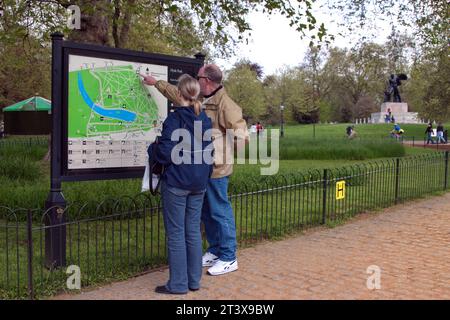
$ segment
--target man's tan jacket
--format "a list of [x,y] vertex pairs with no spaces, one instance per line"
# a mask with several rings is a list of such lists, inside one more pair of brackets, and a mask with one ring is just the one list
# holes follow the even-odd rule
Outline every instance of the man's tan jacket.
[[[231,175],[233,171],[233,165],[234,159],[233,155],[234,143],[234,139],[231,140],[229,135],[227,138],[227,129],[232,131],[236,139],[243,143],[248,137],[247,125],[242,115],[242,109],[229,97],[224,88],[221,88],[211,97],[204,99],[202,103],[204,109],[207,115],[212,120],[214,145],[215,150],[214,157],[214,166],[211,178],[219,178]],[[165,81],[160,80],[154,85],[162,94],[176,105],[179,105],[178,91],[177,87]]]

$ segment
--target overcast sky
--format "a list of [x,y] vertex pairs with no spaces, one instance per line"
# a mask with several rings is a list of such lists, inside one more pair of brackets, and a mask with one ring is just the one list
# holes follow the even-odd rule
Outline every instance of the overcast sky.
[[[263,66],[264,74],[267,75],[274,73],[285,65],[290,66],[294,66],[298,65],[302,62],[310,41],[308,38],[300,39],[300,35],[295,29],[290,27],[287,19],[280,15],[273,15],[269,16],[261,13],[251,13],[248,20],[253,30],[248,44],[240,44],[236,51],[236,55],[229,59],[216,59],[217,64],[224,69],[230,69],[234,63],[241,59],[246,58]],[[382,43],[386,41],[387,37],[391,32],[392,21],[388,22],[379,20],[375,21],[370,20],[368,30],[375,31],[377,35],[374,39],[377,43]],[[323,9],[314,13],[319,23],[324,22],[330,33],[336,34],[340,31],[336,23],[333,19],[340,19],[334,15]],[[344,37],[337,36],[332,45],[344,48],[345,47],[349,48],[357,42],[359,36],[352,37],[348,36]]]

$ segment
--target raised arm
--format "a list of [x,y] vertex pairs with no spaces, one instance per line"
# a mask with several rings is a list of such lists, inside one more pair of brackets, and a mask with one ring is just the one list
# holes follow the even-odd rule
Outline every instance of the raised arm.
[[157,80],[152,76],[148,76],[140,74],[140,75],[143,79],[144,84],[157,87],[155,88],[168,99],[176,105],[179,105],[180,103],[178,92],[178,90],[176,86],[162,80]]

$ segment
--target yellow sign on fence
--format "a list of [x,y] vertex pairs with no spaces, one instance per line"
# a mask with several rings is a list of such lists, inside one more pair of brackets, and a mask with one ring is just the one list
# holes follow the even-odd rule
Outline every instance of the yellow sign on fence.
[[345,198],[345,182],[343,179],[342,181],[338,181],[336,184],[336,200],[340,200]]

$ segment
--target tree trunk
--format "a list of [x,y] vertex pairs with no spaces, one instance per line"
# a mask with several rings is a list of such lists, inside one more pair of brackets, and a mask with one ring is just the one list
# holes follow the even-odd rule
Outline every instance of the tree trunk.
[[103,45],[110,45],[109,28],[109,24],[110,14],[108,1],[104,0],[82,0],[78,3],[81,9],[81,29],[79,30],[73,29],[69,36],[69,40],[86,43],[89,43]]

